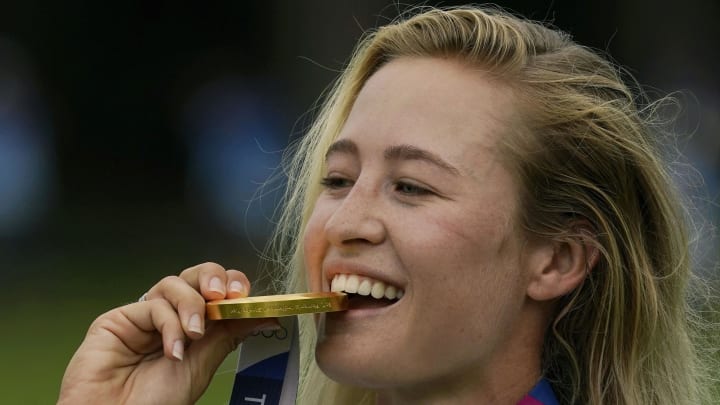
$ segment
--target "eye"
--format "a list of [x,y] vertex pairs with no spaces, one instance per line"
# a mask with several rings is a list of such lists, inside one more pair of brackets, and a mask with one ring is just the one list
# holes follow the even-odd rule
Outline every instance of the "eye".
[[346,178],[341,177],[337,176],[326,176],[321,181],[321,185],[327,189],[334,190],[350,187],[353,185],[353,181]]
[[404,195],[413,196],[421,196],[430,195],[434,193],[426,188],[422,187],[418,185],[403,181],[395,182],[395,190],[400,193]]

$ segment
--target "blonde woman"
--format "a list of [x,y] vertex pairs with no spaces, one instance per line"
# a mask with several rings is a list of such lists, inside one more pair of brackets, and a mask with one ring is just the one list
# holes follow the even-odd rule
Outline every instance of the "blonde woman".
[[[284,214],[273,247],[283,264],[288,292],[342,290],[350,283],[378,284],[392,299],[352,297],[350,310],[302,320],[300,404],[697,404],[707,400],[701,383],[702,369],[693,343],[685,298],[690,272],[684,217],[643,110],[612,64],[554,30],[487,7],[425,11],[366,35],[327,100],[316,122],[295,150]],[[251,285],[242,273],[206,263],[160,281],[147,292],[147,300],[110,311],[98,318],[67,369],[60,396],[60,403],[100,402],[109,403],[191,403],[201,395],[219,362],[251,331],[276,327],[275,320],[204,322],[205,300],[247,295]]]

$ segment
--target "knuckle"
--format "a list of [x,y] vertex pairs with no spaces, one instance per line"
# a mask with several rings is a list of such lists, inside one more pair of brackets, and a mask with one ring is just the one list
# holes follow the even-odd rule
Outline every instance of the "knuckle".
[[201,265],[201,271],[212,272],[225,272],[225,268],[219,264],[214,262],[206,262],[202,264]]
[[107,313],[99,316],[95,319],[93,321],[90,325],[88,329],[88,334],[95,334],[99,332],[101,330],[105,329],[105,325],[109,322],[107,318],[109,313]]
[[182,279],[177,276],[173,275],[169,275],[171,276],[166,276],[162,278],[158,284],[158,285],[163,286],[173,285],[178,283],[178,281],[182,281]]
[[118,307],[108,311],[100,315],[92,321],[88,329],[87,335],[103,334],[109,329],[111,329],[118,324],[120,318],[122,318],[122,307]]
[[231,270],[227,270],[228,275],[229,275],[233,277],[244,279],[248,278],[247,277],[243,271],[232,269]]
[[202,299],[199,294],[188,282],[177,276],[165,276],[158,284],[158,289],[152,292],[152,299],[149,300],[150,302],[161,301],[158,305],[168,304],[166,305],[177,304],[184,301]]
[[182,279],[186,279],[191,277],[193,273],[198,271],[199,267],[199,264],[198,266],[194,266],[187,268],[180,272],[179,276],[178,277]]
[[218,273],[225,272],[224,267],[214,262],[207,262],[187,268],[180,273],[179,277],[185,279],[193,279],[198,274],[218,272]]
[[163,313],[168,310],[173,310],[172,304],[167,300],[169,299],[157,299],[159,300],[154,300],[148,304],[156,308],[154,309]]

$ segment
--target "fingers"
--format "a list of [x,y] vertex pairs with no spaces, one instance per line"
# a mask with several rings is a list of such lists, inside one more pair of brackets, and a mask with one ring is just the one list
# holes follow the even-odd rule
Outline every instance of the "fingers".
[[154,380],[164,375],[174,375],[195,376],[188,383],[195,399],[202,394],[214,372],[222,361],[249,333],[278,326],[275,319],[265,319],[212,322],[206,330],[205,313],[206,300],[247,296],[250,290],[250,283],[244,274],[235,270],[226,270],[215,263],[207,263],[184,270],[180,276],[165,277],[146,293],[146,300],[112,310],[100,316],[90,328],[85,339],[72,360],[63,382],[64,387],[72,387],[74,380],[86,385],[87,375],[106,374],[118,375],[123,384],[132,375],[152,376]]
[[[130,304],[113,310],[101,316],[91,325],[86,341],[107,342],[107,334],[114,336],[122,343],[118,349],[130,351],[128,359],[129,364],[135,361],[135,355],[141,356],[148,355],[159,350],[161,344],[164,357],[175,360],[181,360],[185,358],[187,336],[173,305],[164,299],[155,299],[150,301]],[[215,323],[204,338],[191,343],[195,366],[203,370],[210,369],[214,370],[230,352],[234,350],[238,343],[252,333],[263,330],[273,330],[280,326],[276,318],[252,319],[226,321]]]
[[235,270],[226,270],[220,265],[213,263],[205,263],[184,270],[179,276],[170,276],[163,279],[148,291],[147,296],[148,300],[159,298],[165,299],[177,310],[184,332],[192,339],[197,339],[204,334],[205,326],[205,304],[206,300],[243,297],[248,295],[250,288],[250,284],[247,278],[242,272]]
[[205,300],[195,289],[182,279],[176,276],[170,276],[163,279],[148,292],[149,303],[159,298],[166,300],[176,309],[184,331],[191,339],[197,339],[203,335],[205,328]]
[[215,263],[208,262],[186,269],[179,276],[195,289],[200,291],[203,297],[209,300],[216,299],[244,297],[248,295],[250,290],[250,284],[246,276],[242,272],[235,270],[226,270],[221,266]]
[[98,318],[91,327],[88,336],[102,334],[107,331],[118,338],[126,347],[136,354],[142,355],[149,354],[157,350],[157,332],[161,337],[164,356],[171,359],[182,360],[184,356],[185,338],[185,333],[175,310],[168,301],[158,299],[144,302],[131,304],[115,309]]

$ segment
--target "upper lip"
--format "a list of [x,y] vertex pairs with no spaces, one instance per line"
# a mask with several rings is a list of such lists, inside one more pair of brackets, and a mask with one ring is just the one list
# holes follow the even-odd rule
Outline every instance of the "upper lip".
[[323,273],[325,277],[325,283],[324,287],[329,291],[330,284],[335,276],[341,274],[352,274],[365,277],[384,282],[385,284],[394,286],[398,288],[404,289],[404,285],[397,280],[392,278],[385,272],[383,272],[375,268],[356,263],[336,261],[331,262],[327,262],[323,264]]

